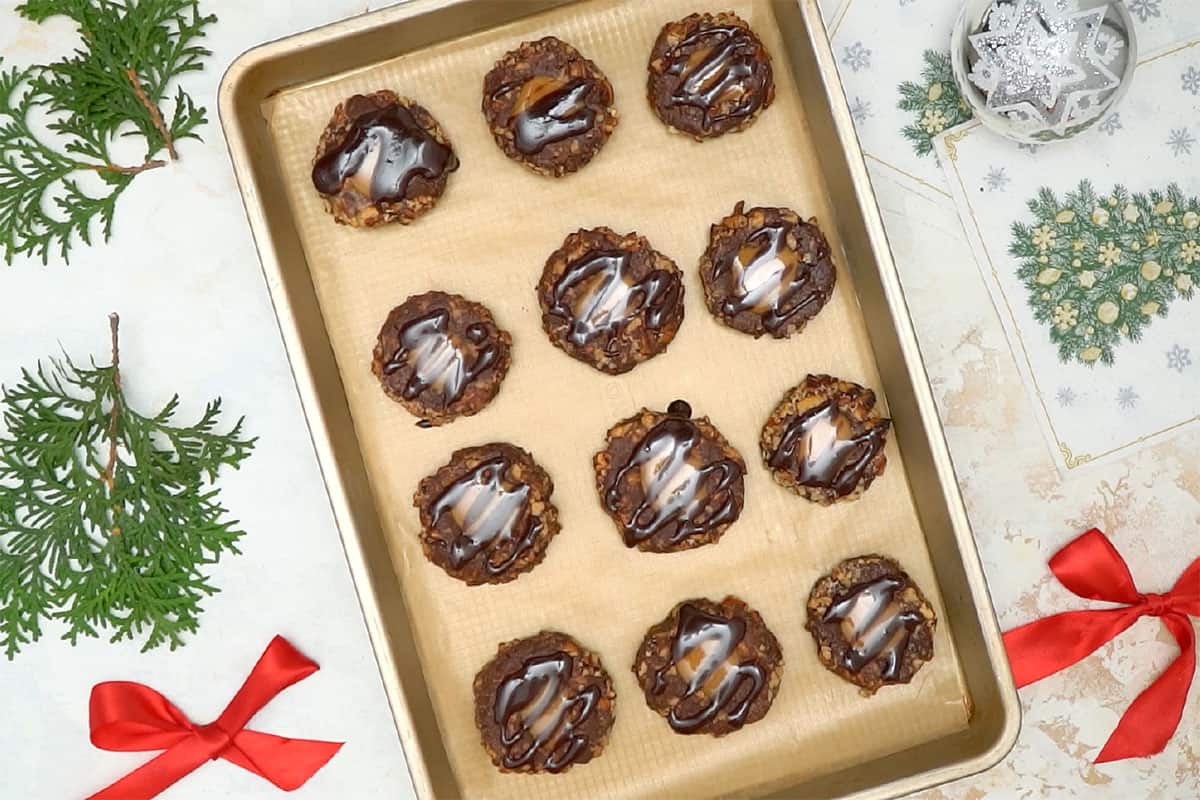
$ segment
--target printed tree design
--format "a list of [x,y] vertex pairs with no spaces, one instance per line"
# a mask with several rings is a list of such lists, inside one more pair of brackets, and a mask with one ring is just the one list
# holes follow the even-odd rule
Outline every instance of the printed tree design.
[[921,83],[905,82],[898,87],[902,98],[898,105],[899,109],[916,113],[916,122],[901,129],[903,136],[911,142],[918,156],[928,155],[933,149],[932,141],[940,132],[972,119],[972,114],[954,83],[949,54],[927,49],[923,56],[924,64]]
[[1200,199],[1185,197],[1176,184],[1163,191],[1132,195],[1120,185],[1106,195],[1097,195],[1090,183],[1085,181],[1061,201],[1046,187],[1028,205],[1036,221],[1031,224],[1013,223],[1010,254],[1022,260],[1018,274],[1025,284],[1036,320],[1047,325],[1062,362],[1113,364],[1115,347],[1125,339],[1137,341],[1153,317],[1166,317],[1170,303],[1178,297],[1191,299],[1200,280]]

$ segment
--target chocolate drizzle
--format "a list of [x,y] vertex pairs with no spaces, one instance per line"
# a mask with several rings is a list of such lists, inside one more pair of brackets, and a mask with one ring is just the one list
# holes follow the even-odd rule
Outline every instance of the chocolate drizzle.
[[[567,694],[567,683],[572,673],[573,663],[570,654],[558,651],[550,655],[531,658],[523,664],[521,671],[507,677],[497,690],[493,712],[495,722],[501,727],[500,740],[506,749],[503,758],[504,768],[514,769],[529,763],[545,748],[544,765],[547,771],[560,772],[574,761],[588,743],[588,737],[575,731],[592,713],[600,696],[600,689],[593,684],[572,697]],[[516,747],[524,740],[529,742],[522,748]]]
[[778,445],[768,461],[770,468],[789,470],[799,485],[831,489],[839,496],[845,496],[854,491],[868,467],[885,445],[889,421],[883,420],[864,428],[845,412],[831,399],[823,402],[791,420],[784,429]]
[[702,128],[707,130],[715,123],[725,120],[749,117],[763,104],[770,84],[769,74],[770,66],[755,37],[745,28],[734,25],[702,27],[668,50],[664,56],[670,61],[666,73],[679,78],[678,86],[669,99],[672,105],[696,107],[703,112]]
[[788,246],[787,235],[795,227],[786,223],[761,227],[748,237],[733,258],[715,264],[712,273],[714,281],[730,271],[731,279],[730,296],[722,305],[722,312],[731,316],[751,309],[762,317],[764,327],[771,331],[779,330],[794,317],[815,307],[814,315],[824,302],[824,288],[813,278],[811,265],[798,249]]
[[489,552],[484,566],[489,574],[496,575],[510,567],[520,555],[531,547],[542,529],[541,521],[530,514],[529,499],[530,486],[516,481],[513,488],[505,487],[505,477],[512,465],[505,457],[499,456],[483,463],[448,487],[437,499],[430,511],[434,526],[438,525],[444,514],[450,514],[458,533],[452,541],[438,540],[439,545],[447,550],[450,563],[455,569],[460,568],[483,551]]
[[904,610],[895,599],[895,593],[906,584],[901,578],[885,576],[870,582],[854,586],[843,596],[835,601],[824,614],[823,622],[839,621],[842,635],[849,646],[842,655],[841,666],[856,673],[872,662],[881,658],[886,659],[881,674],[885,680],[897,680],[900,666],[912,632],[924,619],[917,610]]
[[445,309],[438,309],[410,321],[400,330],[400,347],[382,369],[385,375],[390,375],[407,366],[412,366],[412,374],[401,391],[403,398],[411,400],[431,389],[440,394],[434,396],[440,401],[431,405],[449,406],[459,398],[469,383],[498,361],[501,354],[498,345],[488,342],[489,334],[487,326],[477,323],[466,328],[466,339],[475,346],[477,353],[473,363],[467,364],[467,355],[453,340],[449,333],[450,313]]
[[623,525],[625,543],[631,547],[660,533],[672,544],[732,521],[740,513],[732,487],[745,471],[739,463],[727,458],[700,467],[692,463],[693,456],[703,444],[703,435],[694,422],[681,416],[671,416],[652,427],[641,440],[628,461],[615,474],[605,495],[605,504],[609,511],[618,514],[622,483],[633,473],[639,481],[643,499]]
[[458,168],[459,162],[450,147],[438,141],[418,123],[411,111],[402,104],[394,103],[385,107],[362,113],[355,118],[342,143],[323,155],[313,168],[312,178],[317,190],[326,195],[338,194],[349,183],[354,189],[374,202],[404,200],[411,180],[419,176],[433,181]]
[[549,76],[537,75],[522,81],[502,85],[491,96],[494,101],[513,91],[519,91],[508,124],[513,131],[515,148],[524,155],[536,155],[549,145],[587,132],[594,127],[597,112],[587,101],[597,83],[589,78],[570,80]]
[[633,282],[630,273],[630,252],[616,250],[601,250],[588,253],[568,265],[553,287],[547,313],[568,322],[567,339],[580,347],[602,336],[606,353],[614,356],[618,337],[633,320],[642,315],[647,328],[658,330],[670,320],[681,299],[682,285],[679,275],[663,270],[654,270],[641,281]]
[[686,418],[690,418],[693,412],[692,408],[687,401],[681,399],[677,399],[668,404],[667,413],[672,416]]
[[[693,733],[712,720],[734,700],[740,689],[748,681],[751,689],[725,714],[731,726],[738,729],[745,723],[754,700],[766,685],[764,670],[752,661],[735,665],[734,656],[745,635],[745,622],[736,618],[727,619],[709,614],[688,602],[679,609],[679,621],[672,647],[672,660],[655,673],[653,692],[658,695],[666,688],[666,674],[672,667],[687,684],[686,692],[668,714],[668,724],[679,733]],[[686,717],[680,716],[679,709],[687,700],[699,693],[708,698],[708,704],[697,713]]]

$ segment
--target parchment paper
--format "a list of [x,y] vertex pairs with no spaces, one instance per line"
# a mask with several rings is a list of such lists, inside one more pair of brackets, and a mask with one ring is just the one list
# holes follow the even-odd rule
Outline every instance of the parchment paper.
[[[969,704],[944,620],[936,630],[935,657],[908,686],[885,688],[869,700],[820,665],[804,623],[806,598],[814,581],[842,558],[878,551],[899,559],[943,616],[940,597],[897,447],[889,442],[887,472],[860,501],[827,508],[808,503],[774,484],[757,454],[758,432],[776,401],[808,372],[828,372],[880,389],[851,276],[843,267],[832,301],[802,335],[786,341],[756,340],[718,324],[705,309],[696,267],[711,225],[744,199],[751,205],[784,205],[819,220],[841,265],[845,263],[810,134],[768,1],[736,0],[720,3],[749,21],[774,57],[777,99],[749,131],[700,144],[666,130],[645,99],[646,59],[661,25],[699,9],[693,0],[594,0],[277,95],[265,108],[392,551],[394,566],[414,619],[417,643],[450,757],[465,795],[482,798],[691,797],[744,793],[788,785],[945,735],[966,726]],[[662,409],[675,398],[685,398],[740,449],[748,464],[745,511],[719,544],[671,556],[627,550],[596,497],[590,460],[610,425],[645,406]],[[546,258],[573,229],[599,225],[641,233],[685,271],[686,319],[670,350],[622,377],[604,375],[554,349],[541,329],[534,288]],[[617,689],[616,720],[607,749],[600,758],[556,777],[499,774],[482,748],[473,719],[472,678],[501,643],[545,628],[566,631],[599,653]],[[681,599],[736,594],[758,609],[783,646],[785,669],[779,695],[765,719],[725,738],[677,735],[645,703],[630,666],[643,633]],[[563,528],[540,567],[503,586],[467,587],[425,560],[412,496],[419,479],[444,463],[455,448],[505,439],[528,449],[552,476]],[[419,101],[441,121],[463,163],[437,207],[414,225],[363,231],[335,225],[310,182],[310,169],[317,141],[336,104],[350,95],[388,88]],[[434,288],[486,302],[513,337],[513,366],[495,402],[479,415],[433,430],[418,429],[412,416],[384,395],[368,366],[378,329],[389,310],[410,295]],[[483,75],[508,48],[547,34],[557,35],[597,62],[613,82],[621,122],[601,154],[578,174],[557,180],[540,177],[505,157],[493,142],[479,108]]]

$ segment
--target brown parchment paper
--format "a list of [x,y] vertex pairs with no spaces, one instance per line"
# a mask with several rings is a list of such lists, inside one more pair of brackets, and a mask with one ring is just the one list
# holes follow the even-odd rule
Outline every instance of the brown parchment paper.
[[[697,267],[711,225],[744,199],[751,205],[784,205],[817,219],[845,264],[815,152],[770,4],[765,0],[724,0],[718,5],[748,19],[775,59],[777,99],[749,131],[700,144],[666,131],[645,98],[646,60],[661,25],[699,9],[694,0],[593,0],[278,94],[264,106],[377,499],[446,746],[464,794],[472,798],[693,797],[743,793],[788,785],[951,733],[967,724],[969,704],[944,620],[935,633],[936,656],[908,686],[885,688],[869,700],[820,665],[804,623],[804,604],[814,580],[843,558],[877,551],[898,558],[941,613],[942,604],[897,447],[888,443],[888,471],[859,502],[822,508],[775,486],[757,454],[760,427],[783,392],[810,372],[826,372],[880,388],[850,273],[842,268],[832,301],[803,334],[787,341],[756,340],[717,324],[704,307]],[[740,449],[748,464],[745,511],[719,544],[671,556],[627,550],[596,497],[590,461],[610,424],[646,406],[662,409],[675,398],[685,398]],[[542,331],[534,289],[546,257],[575,229],[598,225],[641,233],[685,271],[686,318],[670,350],[621,378],[604,375],[554,349]],[[559,776],[502,775],[490,763],[473,722],[472,680],[500,643],[547,628],[568,632],[599,653],[617,689],[616,723],[602,757]],[[783,646],[785,665],[780,693],[765,719],[725,738],[676,735],[645,703],[630,666],[643,633],[681,599],[736,594],[758,609]],[[455,448],[505,439],[529,449],[554,478],[562,528],[544,563],[509,585],[468,588],[425,560],[412,495],[420,478],[442,465]],[[415,224],[363,231],[335,225],[309,182],[315,145],[336,104],[353,93],[383,88],[414,98],[438,117],[463,162],[438,206]],[[378,329],[390,308],[414,293],[434,289],[456,292],[487,304],[513,337],[513,366],[495,402],[482,413],[435,430],[418,429],[412,416],[384,395],[368,366]],[[608,144],[588,167],[565,179],[544,179],[505,157],[493,142],[479,108],[483,75],[508,48],[547,34],[558,35],[598,63],[613,83],[621,121]]]

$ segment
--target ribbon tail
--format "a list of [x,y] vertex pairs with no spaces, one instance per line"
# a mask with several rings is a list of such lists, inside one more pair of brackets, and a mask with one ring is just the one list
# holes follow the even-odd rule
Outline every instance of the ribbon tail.
[[285,689],[318,671],[318,665],[298,651],[292,644],[278,634],[272,640],[241,687],[217,721],[218,727],[231,732],[241,730],[259,710]]
[[206,747],[198,738],[193,737],[183,741],[167,750],[106,788],[90,796],[87,800],[128,800],[154,797],[209,760]]
[[1003,637],[1016,685],[1022,687],[1040,680],[1080,661],[1128,628],[1138,619],[1140,611],[1129,608],[1065,612],[1032,622],[1006,632]]
[[1096,759],[1097,764],[1135,757],[1151,756],[1162,751],[1175,732],[1181,719],[1196,667],[1195,638],[1190,620],[1185,615],[1168,615],[1161,619],[1177,640],[1181,653],[1153,683],[1134,700]]
[[300,787],[329,761],[342,748],[342,743],[288,738],[245,729],[235,736],[231,746],[221,754],[222,758],[268,780],[278,788],[288,792]]

